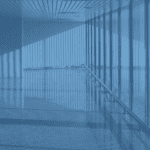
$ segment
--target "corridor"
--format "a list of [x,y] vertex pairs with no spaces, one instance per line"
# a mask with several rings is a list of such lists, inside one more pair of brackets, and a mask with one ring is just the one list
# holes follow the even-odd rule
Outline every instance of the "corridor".
[[150,45],[150,27],[149,23],[150,17],[150,0],[0,0],[0,106],[0,150],[150,150],[150,63],[150,55],[149,51]]

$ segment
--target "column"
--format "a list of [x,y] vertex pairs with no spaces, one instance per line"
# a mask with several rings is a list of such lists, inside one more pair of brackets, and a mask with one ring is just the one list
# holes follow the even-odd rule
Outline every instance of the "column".
[[112,65],[113,61],[112,48],[112,9],[109,13],[110,17],[110,24],[108,25],[110,25],[109,29],[111,30],[109,30],[110,34],[110,89],[112,92]]
[[[99,65],[98,69],[99,67],[98,71],[98,75],[99,79],[101,79],[100,75],[101,77],[101,37],[100,39],[101,35],[101,29],[100,18],[100,14],[98,17],[98,26],[99,24],[98,29],[98,43],[99,41],[98,48],[98,61]],[[99,108],[101,105],[101,93],[99,90]],[[101,85],[99,82],[99,84],[101,90]]]
[[133,11],[132,9],[133,1],[130,1],[129,6],[129,106],[132,111],[133,109]]
[[144,45],[145,43],[146,57],[146,72],[145,76],[146,80],[146,88],[145,86],[146,90],[145,88],[146,94],[146,101],[145,105],[146,109],[145,108],[146,112],[145,121],[148,126],[150,126],[150,101],[149,103],[150,99],[150,95],[149,91],[150,91],[149,85],[150,81],[150,72],[149,74],[150,60],[149,45],[149,9],[148,11],[149,7],[149,1],[145,0],[144,3],[145,4],[144,11],[145,20],[144,18],[145,23],[144,21],[145,27],[144,29],[145,33],[145,41]]
[[[94,74],[96,75],[97,66],[96,65],[96,18],[94,15]],[[96,112],[97,105],[96,107],[97,103],[97,91],[96,93],[97,88],[95,86],[94,88],[94,107],[95,105],[94,109]],[[96,78],[95,80],[95,85],[96,83]]]
[[121,90],[122,92],[121,87],[121,7],[120,9],[121,5],[119,0],[118,16],[118,96],[120,101],[121,99]]
[[103,44],[104,52],[104,84],[106,84],[106,18],[105,20],[106,16],[105,18],[105,13],[104,11],[103,18],[103,36],[104,40],[103,38],[104,42]]
[[[133,7],[133,1],[130,1],[129,6],[129,105],[131,112],[133,109],[133,9],[132,11]],[[130,130],[129,137],[129,149],[132,149],[132,142],[133,134]],[[131,117],[129,118],[131,125],[133,121],[132,121],[133,119]]]

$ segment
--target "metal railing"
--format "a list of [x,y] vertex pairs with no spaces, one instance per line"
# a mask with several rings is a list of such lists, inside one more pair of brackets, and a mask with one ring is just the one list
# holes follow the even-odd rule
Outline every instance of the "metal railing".
[[69,70],[79,69],[83,69],[84,67],[83,63],[82,65],[78,66],[72,66],[58,67],[36,67],[32,68],[34,67],[30,68],[26,68],[22,70],[25,71],[33,71],[36,70],[34,71],[39,70],[50,70],[63,69],[69,69],[67,70],[71,69]]
[[137,121],[142,130],[146,132],[145,133],[150,135],[150,128],[141,120],[124,104],[123,105],[123,101],[122,103],[117,96],[112,93],[112,91],[110,91],[106,85],[91,71],[88,67],[84,65],[84,66],[92,76],[93,78],[97,80],[100,84],[100,86],[98,85],[95,86],[98,88],[103,87],[104,89],[105,90],[101,93],[105,92],[106,95],[109,94],[113,100],[113,102],[116,102],[123,107],[124,111],[124,113],[126,113],[130,115],[134,120],[135,118],[135,121]]

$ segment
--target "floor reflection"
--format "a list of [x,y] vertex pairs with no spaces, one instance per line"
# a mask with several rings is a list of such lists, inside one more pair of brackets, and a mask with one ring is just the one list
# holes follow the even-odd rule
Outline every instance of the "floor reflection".
[[66,150],[120,150],[120,146],[112,133],[111,133],[109,128],[105,127],[105,120],[103,114],[99,111],[92,110],[88,109],[86,101],[87,97],[86,80],[86,73],[83,71],[73,71],[66,71],[40,71],[26,72],[24,78],[8,79],[1,79],[0,86],[0,97],[1,101],[0,116],[0,135],[1,133],[0,142],[1,140],[0,147],[2,149],[9,149],[14,150],[21,149],[26,149],[33,150],[33,149]]

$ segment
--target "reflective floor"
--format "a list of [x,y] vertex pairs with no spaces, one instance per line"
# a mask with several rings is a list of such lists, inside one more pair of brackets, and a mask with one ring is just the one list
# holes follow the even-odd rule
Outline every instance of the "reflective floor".
[[[1,121],[0,128],[1,140],[0,138],[1,143],[1,147],[5,147],[7,149],[14,147],[14,149],[43,149],[61,149],[59,150],[67,149],[71,150],[77,149],[81,150],[83,149],[87,150],[92,149],[98,150],[99,149],[117,149],[119,146],[117,142],[113,136],[108,129],[104,130],[103,125],[104,120],[102,115],[97,114],[90,112],[83,112],[63,110],[44,111],[42,110],[27,110],[1,109]],[[97,117],[99,125],[95,123],[95,117]]]
[[[110,124],[109,123],[104,116],[103,109],[103,105],[94,109],[89,107],[90,105],[93,106],[92,101],[88,102],[88,97],[87,93],[89,93],[86,89],[86,75],[84,71],[67,71],[67,73],[64,71],[59,74],[52,72],[47,72],[45,80],[44,79],[44,72],[41,73],[38,78],[39,71],[38,73],[33,72],[27,73],[24,79],[15,78],[15,79],[1,78],[0,91],[0,136],[0,149],[11,150],[82,150],[121,150],[121,147],[113,132],[109,129]],[[72,72],[75,73],[73,77]],[[32,81],[31,78],[35,78]],[[114,110],[114,115],[116,113]],[[36,78],[38,79],[36,82]]]

